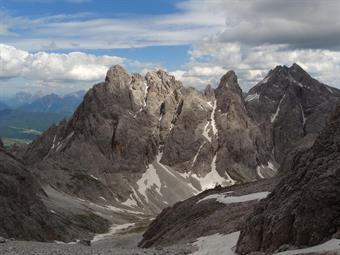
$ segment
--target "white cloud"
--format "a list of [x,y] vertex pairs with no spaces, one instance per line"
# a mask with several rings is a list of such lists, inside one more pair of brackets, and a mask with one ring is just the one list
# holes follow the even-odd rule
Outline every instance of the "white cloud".
[[35,80],[42,81],[46,83],[59,81],[63,82],[68,81],[94,81],[103,80],[107,70],[111,65],[124,63],[124,59],[116,56],[98,56],[77,52],[73,52],[66,54],[59,54],[42,52],[32,53],[27,52],[8,45],[0,44],[0,78],[15,78],[20,77]]
[[[7,14],[3,19],[9,25],[8,29],[13,32],[13,36],[7,36],[3,42],[26,50],[71,49],[99,49],[128,48],[152,46],[173,45],[191,44],[214,32],[217,32],[223,28],[225,23],[225,19],[222,13],[216,12],[182,10],[177,13],[170,14],[150,15],[124,15],[117,18],[111,18],[99,17],[92,13],[81,13],[73,15],[58,15],[39,18],[13,17]],[[14,34],[15,31],[21,31],[25,30],[25,34]]]
[[224,15],[225,21],[224,27],[217,32],[210,33],[199,41],[194,43],[190,53],[190,59],[184,68],[173,72],[177,77],[183,79],[184,83],[191,86],[197,83],[196,87],[202,87],[208,83],[217,84],[222,72],[233,69],[237,73],[241,87],[246,91],[264,77],[268,71],[278,65],[290,65],[296,62],[306,69],[311,75],[323,82],[333,86],[340,87],[340,79],[338,75],[340,71],[340,20],[337,14],[340,10],[339,1],[335,0],[318,1],[314,0],[287,1],[283,0],[272,1],[266,0],[239,1],[235,0],[216,0],[212,1],[206,0],[191,0],[179,3],[182,8],[192,12],[204,10],[210,13],[215,11]]
[[[301,65],[308,72],[317,79],[332,86],[340,87],[340,78],[338,74],[340,73],[340,52],[322,49],[291,49],[286,45],[266,45],[254,47],[245,46],[238,43],[224,43],[211,41],[195,45],[192,51],[190,60],[185,69],[174,72],[177,77],[182,78],[184,83],[193,86],[192,82],[199,78],[199,87],[202,87],[204,83],[212,83],[216,86],[221,75],[228,70],[235,70],[239,78],[239,82],[242,88],[246,91],[251,87],[264,78],[268,71],[278,65],[285,65],[289,66],[295,62]],[[210,61],[201,61],[206,58]]]
[[[83,13],[36,18],[14,17],[3,14],[0,23],[0,34],[7,34],[1,38],[4,43],[13,45],[26,51],[9,50],[14,58],[8,58],[0,68],[0,77],[23,77],[50,83],[57,81],[93,81],[104,75],[107,67],[114,61],[123,62],[130,66],[143,71],[154,69],[157,65],[106,56],[99,57],[82,53],[59,54],[39,53],[27,53],[33,51],[63,49],[104,49],[191,44],[188,63],[171,72],[187,85],[202,88],[208,83],[217,84],[222,74],[231,69],[236,70],[242,89],[247,90],[264,77],[269,70],[277,65],[290,65],[296,61],[300,64],[317,79],[330,85],[340,87],[340,79],[338,75],[340,68],[340,39],[339,20],[340,5],[338,0],[304,0],[294,1],[278,0],[274,1],[268,0],[188,0],[177,3],[178,13],[139,16],[125,15],[113,18],[99,17],[92,13]],[[14,31],[25,31],[24,34],[15,34]]]

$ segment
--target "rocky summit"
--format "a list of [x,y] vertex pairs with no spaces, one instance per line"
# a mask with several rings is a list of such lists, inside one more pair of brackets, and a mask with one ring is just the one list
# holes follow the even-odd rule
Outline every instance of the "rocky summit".
[[316,136],[323,128],[329,118],[330,114],[334,111],[340,95],[340,90],[326,85],[318,81],[313,78],[297,64],[293,64],[291,67],[279,66],[270,71],[264,79],[250,90],[245,99],[247,107],[251,115],[260,126],[266,140],[267,147],[271,148],[275,161],[281,163],[287,153],[288,153],[302,141],[306,142],[306,139],[314,140]]
[[114,66],[108,71],[105,82],[95,85],[86,95],[82,103],[69,121],[64,121],[50,128],[27,148],[22,157],[45,186],[99,204],[113,206],[142,213],[154,214],[169,205],[217,185],[226,186],[272,176],[275,172],[272,167],[264,167],[260,177],[257,172],[258,165],[267,166],[273,159],[265,143],[258,125],[249,116],[235,73],[229,72],[223,76],[217,90],[208,89],[202,93],[191,88],[186,88],[172,76],[163,71],[146,73],[145,77],[138,74],[130,74],[120,66]]

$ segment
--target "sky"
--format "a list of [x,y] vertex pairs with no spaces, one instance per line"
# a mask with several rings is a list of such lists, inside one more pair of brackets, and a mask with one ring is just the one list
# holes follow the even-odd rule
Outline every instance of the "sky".
[[291,65],[296,62],[317,79],[329,85],[340,88],[340,0],[158,0],[0,0],[0,96],[12,95],[19,91],[63,94],[88,88],[104,79],[107,70],[111,65],[120,64],[130,72],[145,73],[152,70],[163,69],[171,73],[185,85],[202,89],[208,84],[217,85],[221,76],[229,70],[234,70],[238,76],[241,87],[245,92],[266,76],[268,71],[278,65]]

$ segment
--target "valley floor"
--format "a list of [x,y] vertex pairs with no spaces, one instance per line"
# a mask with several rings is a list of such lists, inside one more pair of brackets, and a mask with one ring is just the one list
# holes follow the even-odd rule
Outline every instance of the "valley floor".
[[24,241],[9,241],[4,243],[0,243],[0,254],[3,255],[143,255],[163,255],[167,254],[182,255],[192,253],[195,249],[191,246],[174,246],[163,248],[156,248],[148,249],[138,248],[137,245],[141,238],[141,233],[127,233],[123,234],[118,234],[112,237],[108,237],[102,240],[96,242],[89,246],[78,244],[48,243]]

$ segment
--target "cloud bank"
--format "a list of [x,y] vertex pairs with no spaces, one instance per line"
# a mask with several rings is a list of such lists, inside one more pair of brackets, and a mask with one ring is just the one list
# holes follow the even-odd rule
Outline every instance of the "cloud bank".
[[[304,0],[294,1],[278,0],[274,1],[268,0],[186,0],[177,3],[177,12],[168,14],[140,15],[123,15],[103,18],[95,13],[77,13],[70,15],[63,14],[39,18],[14,17],[4,12],[0,24],[0,41],[6,44],[0,45],[0,77],[4,79],[17,78],[35,80],[45,84],[101,80],[110,65],[118,63],[132,63],[137,70],[152,69],[152,64],[138,62],[113,56],[97,56],[79,52],[85,49],[106,49],[129,48],[152,46],[161,46],[180,45],[191,45],[187,64],[170,71],[186,85],[202,88],[208,83],[216,85],[222,74],[231,69],[237,72],[241,86],[245,91],[263,78],[269,70],[277,65],[289,65],[296,62],[321,81],[333,86],[340,87],[340,20],[337,15],[340,11],[340,2],[336,0]],[[56,50],[77,51],[67,54],[45,53]]]

